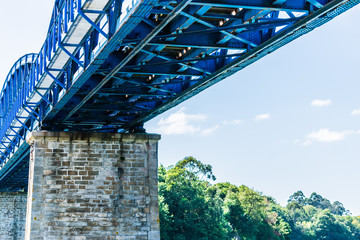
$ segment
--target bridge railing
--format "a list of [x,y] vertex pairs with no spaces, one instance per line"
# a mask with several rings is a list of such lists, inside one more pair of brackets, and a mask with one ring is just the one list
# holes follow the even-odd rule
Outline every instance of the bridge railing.
[[[71,85],[71,81],[64,76],[65,68],[71,60],[76,63],[78,70],[71,80],[74,81],[77,75],[79,75],[89,63],[85,56],[87,40],[87,36],[94,30],[100,35],[97,46],[91,50],[91,61],[101,49],[111,33],[108,19],[112,10],[122,1],[118,0],[98,0],[103,3],[106,3],[104,9],[82,9],[86,6],[90,6],[93,1],[85,0],[58,0],[55,5],[50,25],[46,39],[39,53],[26,55],[16,62],[8,75],[0,96],[1,127],[0,132],[0,168],[7,162],[25,140],[27,132],[31,131],[38,126],[34,122],[41,122],[42,112],[45,109],[53,106],[54,102],[54,95],[53,91],[54,87],[66,91]],[[91,25],[84,35],[80,42],[73,44],[65,42],[77,27],[84,20]],[[130,11],[134,1],[125,0],[120,8],[125,14],[115,20],[118,23],[125,18],[126,13]],[[57,61],[63,62],[60,68],[53,68]],[[64,54],[68,57],[59,60]],[[43,102],[45,107],[41,108],[39,107]],[[114,31],[118,28],[119,24],[117,24],[116,28],[111,30]],[[93,15],[92,19],[87,15]]]
[[[13,128],[13,133],[19,134],[19,126],[15,122],[20,122],[23,128],[30,130],[30,125],[26,124],[28,118],[39,116],[35,111],[36,106],[41,102],[29,102],[29,97],[34,93],[37,84],[42,78],[58,47],[61,42],[61,37],[68,32],[70,26],[74,22],[77,10],[81,1],[77,0],[62,1],[61,9],[58,4],[54,9],[52,23],[49,28],[48,34],[39,54],[26,55],[18,60],[14,65],[7,77],[2,91],[0,97],[2,118],[0,135],[2,152],[1,150],[2,157],[8,156],[18,144],[19,140],[9,134]],[[25,110],[29,114],[19,114],[20,110]],[[2,164],[5,159],[0,159]],[[27,65],[31,64],[31,68]]]
[[8,113],[8,112],[13,106],[13,99],[17,97],[19,93],[23,83],[23,81],[31,70],[31,66],[35,60],[38,54],[27,54],[22,57],[13,65],[6,78],[0,95],[1,103],[0,109],[1,115],[1,125],[2,127],[3,120]]
[[[1,148],[9,151],[12,146],[7,146],[6,142],[10,141],[7,133],[11,131],[10,127],[12,122],[16,117],[16,113],[21,107],[26,95],[27,91],[25,81],[29,77],[30,73],[38,54],[27,54],[22,57],[14,64],[6,78],[3,88],[0,95],[1,128],[0,133],[1,139],[3,140],[1,143]],[[3,150],[1,151],[0,162],[3,163],[5,155]]]

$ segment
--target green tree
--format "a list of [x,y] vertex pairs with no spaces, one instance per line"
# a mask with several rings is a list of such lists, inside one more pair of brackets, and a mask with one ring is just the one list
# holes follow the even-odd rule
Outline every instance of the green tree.
[[332,209],[332,206],[329,200],[314,192],[313,192],[310,197],[306,199],[306,203],[320,209]]
[[225,217],[231,226],[232,230],[233,237],[240,238],[240,236],[245,237],[250,237],[255,234],[257,230],[253,221],[250,216],[246,214],[238,197],[236,193],[232,192],[229,191],[229,192],[224,202],[225,213]]
[[167,169],[162,164],[159,168],[159,203],[161,240],[281,240],[360,240],[360,217],[352,217],[341,203],[337,201],[331,204],[329,200],[316,193],[312,193],[307,199],[302,192],[298,191],[291,195],[286,208],[282,207],[272,198],[243,185],[239,187],[230,183],[222,183],[210,184],[215,178],[211,166],[203,163],[192,157],[187,157]]
[[317,238],[317,239],[332,240],[349,240],[353,239],[351,235],[351,234],[346,226],[340,222],[336,220],[335,216],[332,214],[330,209],[326,209],[322,211],[316,216],[316,220],[314,223],[315,234]]
[[223,214],[222,207],[222,202],[220,198],[212,198],[206,193],[210,183],[202,179],[204,176],[208,179],[215,179],[212,172],[211,166],[202,164],[201,162],[189,156],[164,172],[164,167],[160,169],[162,175],[159,179],[159,193],[162,198],[160,206],[160,219],[164,222],[164,226],[161,222],[161,238],[165,240],[188,240],[197,239],[201,240],[216,239],[226,239],[228,227]]
[[298,191],[296,192],[292,195],[289,197],[288,202],[289,203],[293,203],[291,202],[297,203],[297,204],[302,206],[305,205],[305,199],[306,199],[302,191]]
[[331,208],[331,212],[334,214],[338,215],[342,215],[347,214],[347,211],[341,202],[337,201],[336,201],[334,202],[333,203]]

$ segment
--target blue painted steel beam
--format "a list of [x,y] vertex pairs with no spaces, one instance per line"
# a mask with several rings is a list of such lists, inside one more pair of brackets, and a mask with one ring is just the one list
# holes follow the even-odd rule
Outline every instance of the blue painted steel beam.
[[[284,11],[288,11],[305,12],[305,13],[309,12],[309,9],[304,1],[285,1],[263,0],[215,0],[217,1],[211,0],[195,0],[190,4],[201,6],[208,6],[220,8],[238,8],[256,10]],[[283,4],[287,2],[292,2],[284,5]]]
[[123,61],[114,68],[108,76],[104,78],[100,84],[91,91],[91,93],[84,98],[81,103],[80,103],[65,117],[63,121],[65,121],[70,117],[79,109],[102,87],[127,63],[129,62],[131,58],[135,55],[156,35],[171,21],[186,7],[191,0],[183,0],[161,23],[142,41],[137,45]]
[[[108,34],[107,34],[94,22],[87,16],[86,15],[83,11],[81,5],[82,7],[81,1],[82,3],[82,0],[78,0],[78,12],[88,23],[92,25],[92,27],[107,39],[109,38]],[[101,11],[97,11],[98,13],[103,14],[107,12]],[[91,13],[95,13],[95,12],[90,10]]]
[[316,0],[307,0],[307,1],[316,7],[319,8],[323,7],[323,4],[322,4]]
[[136,124],[147,121],[182,102],[204,90],[214,84],[231,75],[275,50],[301,36],[302,35],[311,31],[316,27],[320,26],[349,9],[360,3],[360,0],[346,1],[340,1],[333,1],[328,4],[311,15],[307,16],[302,20],[275,36],[258,47],[244,54],[244,56],[237,59],[230,65],[218,70],[215,74],[204,79],[175,97],[171,100],[161,105],[155,109],[153,111],[138,118],[133,122],[129,124],[129,127]]
[[[91,65],[89,65],[79,77],[69,88],[66,95],[62,97],[45,117],[44,121],[51,121],[64,107],[72,98],[76,98],[76,93],[81,87],[97,70],[104,62],[111,52],[112,52],[117,48],[119,44],[137,25],[141,23],[141,17],[137,16],[138,15],[142,15],[146,16],[157,2],[156,0],[148,0],[142,2],[138,1],[139,4],[133,7],[137,10],[138,14],[136,15],[130,15],[126,22],[124,27],[118,29],[116,33],[110,39],[107,44],[104,45],[103,50],[96,56]],[[90,36],[96,43],[96,35],[94,36]],[[118,1],[115,1],[115,6]]]

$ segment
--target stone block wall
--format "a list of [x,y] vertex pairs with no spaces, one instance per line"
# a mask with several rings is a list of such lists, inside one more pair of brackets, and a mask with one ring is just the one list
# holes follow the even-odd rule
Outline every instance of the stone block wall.
[[18,193],[8,192],[0,192],[0,240],[23,240],[25,233],[25,224],[26,206],[26,202],[27,198],[26,193],[16,192]]
[[29,184],[26,223],[26,239],[105,239],[142,240],[159,240],[159,224],[157,188],[157,143],[160,135],[138,134],[73,133],[33,132],[29,140],[31,147]]

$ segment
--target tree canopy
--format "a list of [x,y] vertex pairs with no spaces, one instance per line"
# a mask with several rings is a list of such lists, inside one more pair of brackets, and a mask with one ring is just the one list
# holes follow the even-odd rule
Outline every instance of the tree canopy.
[[329,240],[360,240],[360,217],[352,217],[339,200],[332,203],[327,199],[314,192],[307,198],[300,190],[290,196],[286,207],[281,206],[272,198],[243,185],[237,186],[230,183],[212,183],[216,179],[211,166],[203,163],[193,157],[186,157],[175,165],[165,168],[162,164],[159,168],[159,199],[161,240],[228,240],[316,240],[320,239]]

